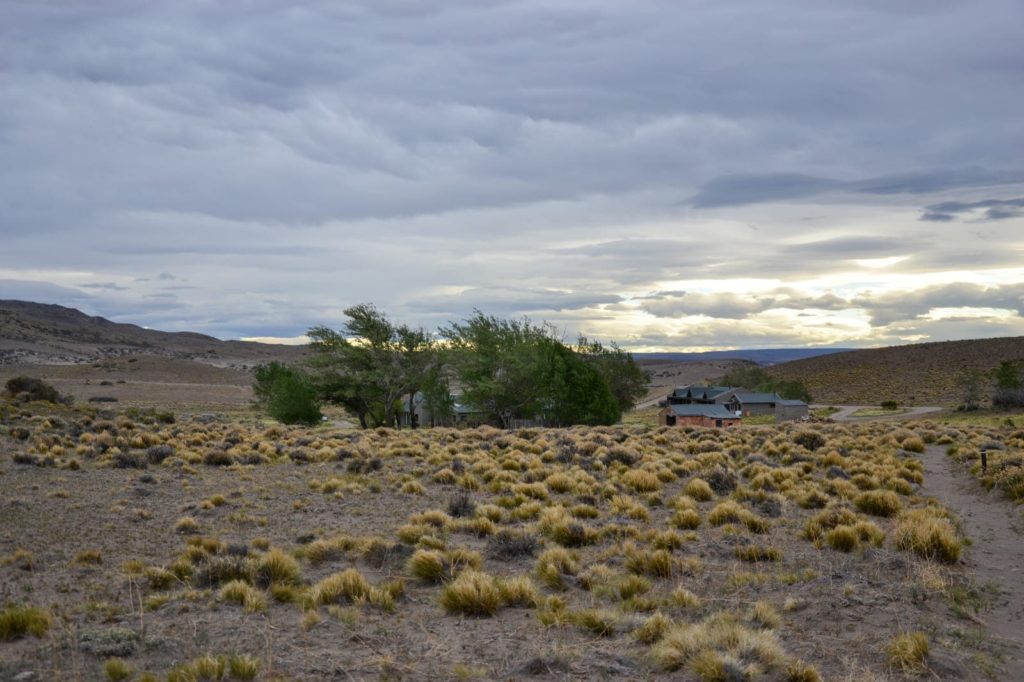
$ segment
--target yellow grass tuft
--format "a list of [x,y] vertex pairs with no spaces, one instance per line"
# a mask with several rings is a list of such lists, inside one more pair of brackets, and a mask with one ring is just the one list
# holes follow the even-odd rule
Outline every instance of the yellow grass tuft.
[[929,651],[929,641],[927,635],[921,632],[906,632],[895,636],[887,645],[886,652],[891,666],[905,673],[914,673],[921,672],[924,668],[924,661]]
[[900,515],[894,534],[895,543],[898,548],[913,552],[923,557],[953,564],[959,559],[962,545],[951,523],[930,508],[908,510]]
[[367,598],[372,587],[359,571],[353,568],[349,568],[342,572],[333,574],[314,585],[311,594],[313,605],[320,605],[336,603],[353,603]]
[[503,601],[501,592],[494,578],[488,574],[474,570],[465,570],[455,580],[444,587],[440,599],[442,607],[450,613],[474,616],[490,616],[497,612]]

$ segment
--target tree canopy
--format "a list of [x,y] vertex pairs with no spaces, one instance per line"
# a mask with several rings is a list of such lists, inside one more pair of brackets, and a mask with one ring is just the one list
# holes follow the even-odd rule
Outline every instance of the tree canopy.
[[746,364],[733,369],[721,378],[721,383],[726,386],[739,387],[758,392],[771,393],[777,393],[781,398],[799,400],[810,403],[813,398],[803,383],[797,380],[785,381],[772,376],[763,368],[754,364]]

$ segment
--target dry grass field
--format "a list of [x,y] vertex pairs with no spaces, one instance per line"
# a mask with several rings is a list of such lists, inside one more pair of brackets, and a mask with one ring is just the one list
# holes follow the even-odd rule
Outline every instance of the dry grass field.
[[954,449],[962,459],[997,441],[1007,457],[1021,451],[1021,433],[999,428],[942,426],[932,423],[740,427],[729,431],[656,428],[644,424],[575,429],[367,431],[298,428],[210,417],[174,420],[157,412],[2,404],[0,419],[0,678],[93,680],[546,679],[844,680],[913,678],[998,679],[1003,652],[980,625],[987,594],[959,561],[971,544],[946,508],[922,494],[923,468],[918,455],[929,443]]

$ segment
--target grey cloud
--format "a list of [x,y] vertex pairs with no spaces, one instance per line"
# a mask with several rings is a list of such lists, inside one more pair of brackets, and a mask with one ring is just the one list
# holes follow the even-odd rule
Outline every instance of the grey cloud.
[[775,289],[760,295],[741,295],[730,293],[658,292],[654,297],[644,297],[640,308],[646,312],[657,317],[672,318],[688,315],[702,315],[722,319],[743,319],[768,310],[785,308],[792,309],[844,310],[851,307],[851,302],[833,294],[810,297],[790,289]]
[[979,209],[985,209],[982,220],[1000,220],[1024,216],[1024,198],[1017,198],[1007,200],[993,199],[970,202],[953,201],[937,203],[925,207],[920,219],[924,221],[940,222],[951,221],[958,215],[965,214],[971,214]]
[[[468,0],[429,4],[392,0],[220,3],[182,0],[171,3],[6,3],[3,14],[0,126],[0,277],[40,281],[19,291],[158,326],[228,335],[296,335],[312,321],[337,319],[345,305],[373,299],[408,320],[430,323],[474,306],[497,313],[535,311],[582,326],[616,321],[620,298],[694,279],[773,278],[785,284],[854,265],[848,259],[908,254],[906,273],[1012,267],[1021,254],[1011,205],[976,207],[972,213],[931,211],[915,232],[879,209],[891,205],[915,214],[921,206],[1019,196],[1023,106],[1017,6],[1005,0],[917,4],[818,2],[810,12],[804,0],[672,3]],[[803,293],[744,300],[697,300],[682,293],[645,301],[734,315],[769,305],[802,305]],[[952,216],[984,217],[992,239],[968,245]],[[171,274],[194,289],[175,288],[179,300],[144,297],[172,291],[156,273]],[[91,284],[62,292],[44,287],[52,272],[71,273],[55,281]],[[452,288],[469,290],[462,298],[421,294]],[[98,287],[131,280],[131,291]],[[820,297],[806,305],[840,305]]]
[[936,308],[957,308],[966,307],[1003,309],[1015,311],[1019,316],[1024,316],[1024,283],[989,287],[967,283],[960,282],[925,288],[915,291],[873,296],[867,295],[852,300],[853,306],[864,308],[870,313],[872,325],[880,327],[917,318]]
[[[827,177],[788,173],[776,173],[733,175],[718,177],[702,185],[689,204],[699,208],[710,208],[789,200],[802,200],[830,193],[845,193],[875,195],[928,194],[945,190],[1019,184],[1024,182],[1024,171],[1018,169],[996,170],[971,167],[960,169],[944,169],[874,177],[850,181],[844,181]],[[948,212],[928,206],[928,212],[934,216],[930,220],[942,220]]]
[[128,291],[129,287],[110,282],[106,282],[102,283],[89,283],[79,284],[78,287],[89,289],[100,289],[112,291]]

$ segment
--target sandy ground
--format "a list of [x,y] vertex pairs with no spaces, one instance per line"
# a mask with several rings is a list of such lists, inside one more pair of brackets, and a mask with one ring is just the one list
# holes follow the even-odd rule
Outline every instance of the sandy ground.
[[1004,680],[1024,680],[1024,523],[1012,504],[995,492],[988,492],[969,473],[959,470],[957,463],[947,456],[943,447],[929,447],[923,457],[926,475],[923,492],[933,495],[958,516],[966,534],[973,542],[965,562],[978,582],[997,585],[1001,594],[992,609],[984,614],[983,621],[990,634],[1006,646]]

